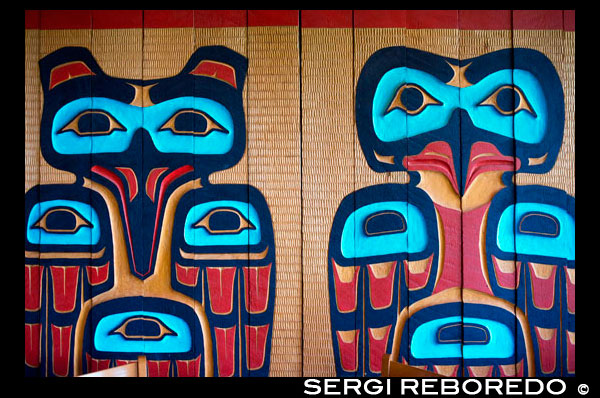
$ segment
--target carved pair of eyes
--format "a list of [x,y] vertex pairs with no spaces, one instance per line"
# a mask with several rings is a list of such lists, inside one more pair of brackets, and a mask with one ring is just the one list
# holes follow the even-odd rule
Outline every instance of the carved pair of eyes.
[[[170,130],[172,133],[182,135],[205,136],[215,131],[225,133],[229,132],[206,113],[195,109],[183,109],[172,115],[158,130],[159,132]],[[102,136],[111,134],[116,131],[126,131],[127,129],[108,112],[103,110],[94,110],[92,109],[83,111],[76,116],[64,127],[57,132],[60,133],[71,131],[80,136]]]
[[[415,84],[410,83],[406,83],[398,88],[390,104],[386,110],[386,114],[396,109],[401,109],[409,115],[417,115],[430,105],[444,105],[423,88]],[[522,90],[518,86],[507,84],[499,87],[490,95],[478,104],[480,106],[492,106],[500,113],[505,116],[514,115],[523,110],[527,111],[534,115],[532,108]]]

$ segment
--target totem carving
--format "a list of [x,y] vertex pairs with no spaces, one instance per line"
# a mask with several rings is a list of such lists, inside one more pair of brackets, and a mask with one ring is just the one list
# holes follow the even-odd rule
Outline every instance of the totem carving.
[[381,184],[360,189],[343,198],[332,223],[328,259],[331,330],[337,373],[342,376],[380,375],[382,354],[389,353],[394,360],[449,376],[574,376],[575,322],[575,224],[574,197],[559,189],[538,185],[515,185],[515,173],[546,173],[554,166],[563,138],[565,111],[562,83],[551,61],[539,51],[519,48],[500,50],[469,59],[452,59],[412,48],[392,47],[376,51],[365,63],[356,86],[356,125],[361,148],[370,168],[377,172],[407,171],[410,181],[405,184]]
[[210,184],[209,174],[234,166],[245,152],[246,132],[242,95],[247,69],[247,59],[226,47],[198,47],[180,73],[167,79],[131,80],[106,76],[87,48],[65,47],[40,59],[40,78],[44,95],[41,125],[41,154],[51,166],[75,174],[76,183],[35,186],[25,194],[25,375],[54,376],[74,376],[123,364],[146,356],[149,376],[267,376],[269,369],[275,290],[275,248],[270,210],[262,194],[251,185]]

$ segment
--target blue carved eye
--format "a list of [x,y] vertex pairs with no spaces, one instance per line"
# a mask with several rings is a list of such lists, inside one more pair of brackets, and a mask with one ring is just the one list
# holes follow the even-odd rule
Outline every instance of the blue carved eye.
[[38,203],[34,205],[28,217],[27,228],[27,238],[30,243],[35,244],[83,245],[97,244],[100,238],[100,222],[97,213],[89,204],[81,202],[68,200],[52,200]]
[[64,127],[56,133],[59,134],[71,131],[80,136],[93,136],[108,135],[112,133],[116,130],[126,131],[126,129],[108,112],[100,110],[86,110],[78,115]]
[[525,95],[521,89],[514,85],[503,85],[497,89],[488,97],[478,105],[488,105],[493,107],[503,115],[507,116],[514,115],[521,111],[526,111],[535,116],[535,114]]
[[33,224],[31,228],[39,228],[50,233],[57,233],[72,234],[77,232],[80,228],[85,227],[91,228],[92,227],[91,223],[75,210],[67,207],[56,207],[47,210],[38,221]]
[[256,229],[256,227],[235,208],[219,208],[211,210],[208,214],[206,214],[203,218],[193,225],[193,228],[203,228],[212,234],[235,234],[245,229]]
[[261,227],[258,214],[255,209],[250,203],[231,200],[222,200],[203,203],[196,205],[189,210],[184,225],[184,241],[191,246],[246,246],[261,243]]
[[201,111],[192,109],[186,109],[177,112],[164,124],[160,127],[159,131],[170,129],[175,134],[179,134],[199,136],[205,136],[216,131],[228,134],[227,130],[207,114]]
[[386,113],[398,108],[401,109],[410,115],[415,115],[421,113],[428,105],[441,105],[441,103],[437,100],[423,88],[415,84],[407,83],[409,84],[403,84],[397,91],[391,103],[387,109]]
[[521,217],[518,226],[519,233],[553,237],[559,236],[560,231],[560,224],[557,218],[549,214],[534,212],[528,212]]
[[364,227],[365,235],[370,236],[397,233],[406,231],[406,221],[403,215],[396,211],[381,211],[383,212],[378,212],[370,216],[365,220]]

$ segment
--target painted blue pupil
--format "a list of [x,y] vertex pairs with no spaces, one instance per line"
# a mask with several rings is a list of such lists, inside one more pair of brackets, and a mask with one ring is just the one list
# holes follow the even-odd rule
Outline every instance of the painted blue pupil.
[[420,108],[423,103],[424,98],[422,93],[417,88],[411,87],[406,87],[402,92],[400,98],[401,103],[405,106],[408,111],[415,111]]
[[519,107],[520,101],[520,97],[513,88],[508,88],[508,87],[499,91],[497,95],[496,100],[498,106],[502,111],[507,112],[511,112]]
[[175,119],[175,127],[176,131],[187,131],[202,132],[206,132],[208,126],[207,119],[203,116],[199,114],[192,112],[185,112],[178,115]]
[[79,132],[84,133],[88,133],[108,131],[110,127],[110,120],[105,114],[93,112],[94,113],[88,113],[81,116],[78,121],[78,126]]

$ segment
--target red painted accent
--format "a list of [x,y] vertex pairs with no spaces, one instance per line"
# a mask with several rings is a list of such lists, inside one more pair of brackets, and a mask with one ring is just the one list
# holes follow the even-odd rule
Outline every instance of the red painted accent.
[[44,268],[38,265],[25,265],[25,311],[38,311],[41,307],[41,299],[42,279]]
[[444,259],[440,277],[434,289],[433,294],[437,293],[452,287],[461,287],[462,283],[462,263],[461,252],[462,248],[461,225],[461,211],[450,209],[434,204],[437,211],[438,211],[444,234]]
[[87,373],[95,372],[107,369],[110,367],[110,359],[96,359],[92,357],[89,353],[86,353],[87,369]]
[[[477,142],[472,145],[470,153],[470,160],[468,165],[465,188],[465,192],[479,174],[489,171],[511,171],[515,172],[520,169],[520,160],[512,156],[503,156],[494,144],[483,142]],[[486,154],[493,154],[492,156],[484,155]]]
[[382,361],[382,357],[385,352],[387,347],[388,339],[391,329],[391,325],[388,325],[386,333],[384,338],[378,340],[373,336],[371,327],[369,330],[369,365],[371,372],[377,373],[381,372]]
[[352,28],[352,10],[301,10],[301,24],[302,28]]
[[159,223],[163,202],[165,192],[167,188],[173,181],[182,176],[194,170],[191,165],[185,165],[174,170],[170,173],[162,180],[161,185],[159,189],[159,194],[156,212],[155,222],[152,243],[152,247],[150,255],[149,265],[147,272],[141,276],[144,276],[151,272],[156,243],[157,236]]
[[26,322],[25,327],[25,364],[31,367],[36,368],[40,366],[41,356],[41,323],[27,324]]
[[429,280],[431,270],[433,261],[433,253],[428,259],[428,264],[424,272],[416,273],[410,272],[408,265],[408,260],[404,260],[405,281],[409,290],[417,290],[421,289],[425,287]]
[[435,28],[458,29],[458,10],[406,10],[406,27],[409,29],[431,29]]
[[299,10],[248,10],[248,26],[254,27],[259,26],[297,26],[298,22]]
[[147,364],[148,374],[149,377],[168,377],[170,372],[170,360],[147,360]]
[[406,27],[406,10],[354,10],[354,27],[359,28],[401,28]]
[[137,177],[135,173],[132,169],[124,167],[115,167],[118,171],[122,173],[128,185],[129,191],[129,200],[130,202],[134,199],[138,192],[138,188]]
[[544,310],[548,310],[554,306],[555,290],[555,285],[556,271],[557,267],[553,267],[551,274],[547,279],[538,278],[535,274],[532,265],[528,262],[529,268],[533,303],[536,308]]
[[563,26],[565,31],[575,31],[575,10],[563,10],[563,20],[564,18]]
[[50,74],[49,85],[49,89],[53,89],[55,87],[59,84],[71,79],[84,76],[95,75],[86,64],[80,61],[75,62],[70,62],[53,68]]
[[556,368],[556,351],[557,333],[556,329],[553,329],[554,332],[552,337],[548,340],[542,339],[540,335],[539,329],[536,325],[535,332],[538,343],[539,356],[541,368],[541,371],[546,374],[552,373]]
[[[451,374],[445,374],[445,376],[452,377],[456,377],[458,371],[459,365],[455,365],[453,369],[450,373]],[[441,373],[438,367],[441,365],[433,365],[434,372],[438,373],[442,374]]]
[[575,344],[574,342],[572,343],[569,338],[567,334],[565,332],[565,337],[567,344],[567,372],[573,374],[575,373]]
[[69,371],[71,348],[71,337],[72,325],[64,326],[57,326],[53,324],[51,325],[52,345],[52,371],[57,376],[67,376]]
[[336,331],[336,333],[339,349],[340,360],[341,366],[344,371],[351,372],[358,370],[358,339],[360,334],[360,330],[355,330],[355,335],[353,340],[349,342],[344,342],[342,339],[339,331]]
[[215,327],[214,329],[216,341],[216,345],[218,368],[218,377],[230,377],[234,375],[235,371],[235,358],[236,336],[236,325],[229,328],[219,328]]
[[507,289],[515,289],[519,286],[520,280],[520,276],[521,262],[519,261],[516,262],[515,269],[513,272],[502,272],[497,264],[497,259],[493,256],[491,256],[495,272],[497,284],[501,287]]
[[554,29],[559,30],[563,30],[563,14],[562,10],[513,10],[513,30],[524,30],[529,29],[533,30],[537,29],[542,30],[550,30]]
[[25,10],[25,29],[39,29],[40,27],[40,21],[41,15],[40,10]]
[[373,309],[381,309],[389,307],[392,303],[393,299],[393,290],[395,271],[397,264],[395,261],[389,272],[385,277],[377,278],[373,272],[371,264],[367,266],[369,278],[369,284],[370,302]]
[[231,313],[233,306],[233,302],[234,284],[236,272],[236,267],[207,267],[206,271],[211,311],[216,314],[223,315]]
[[256,370],[262,368],[265,362],[266,342],[270,324],[259,326],[255,326],[245,325],[246,339],[246,361],[248,370]]
[[575,312],[575,282],[571,283],[571,281],[568,275],[567,271],[568,267],[564,265],[566,284],[567,307],[569,313],[574,314]]
[[494,368],[493,366],[489,366],[489,368],[487,374],[479,376],[475,374],[475,373],[471,366],[468,366],[467,368],[469,373],[469,377],[485,377],[489,378],[492,377],[493,368]]
[[103,283],[107,281],[109,276],[109,269],[110,261],[105,264],[101,266],[86,266],[86,270],[87,274],[88,282],[90,285],[95,286]]
[[248,312],[254,314],[263,312],[267,309],[270,284],[270,278],[271,264],[266,266],[256,267],[243,267],[245,292],[246,308]]
[[54,310],[61,313],[68,312],[72,312],[75,308],[77,293],[79,269],[79,266],[51,266],[50,269],[52,277],[53,305]]
[[92,19],[91,10],[41,10],[41,18],[40,29],[91,29],[92,25]]
[[200,268],[193,266],[182,266],[176,262],[175,264],[177,281],[182,284],[188,286],[196,286],[198,281],[198,277]]
[[143,24],[143,10],[92,10],[92,25],[93,29],[113,29],[136,28],[142,28]]
[[475,290],[492,295],[494,295],[484,275],[484,271],[487,272],[487,266],[485,271],[481,261],[480,248],[481,226],[491,202],[488,203],[470,211],[462,213],[462,242],[463,262],[462,266],[463,284],[463,288]]
[[162,167],[160,168],[155,168],[150,171],[147,178],[146,183],[146,193],[153,203],[155,198],[155,193],[157,181],[160,176],[164,172],[169,169],[166,167]]
[[456,174],[454,167],[453,156],[452,150],[449,144],[443,141],[436,141],[429,144],[417,155],[407,156],[403,158],[402,163],[407,170],[412,171],[426,170],[439,172],[446,176],[456,193],[459,193]]
[[194,15],[192,10],[144,10],[143,12],[144,28],[181,28],[194,27],[193,18]]
[[514,365],[516,374],[509,374],[504,371],[502,366],[499,366],[499,370],[501,375],[501,377],[523,377],[524,373],[524,369],[523,364],[524,360],[522,359],[518,363]]
[[511,10],[459,10],[458,22],[461,29],[470,30],[512,30],[512,14]]
[[338,311],[343,313],[357,310],[356,309],[357,303],[357,290],[358,276],[360,268],[359,266],[354,267],[354,274],[353,279],[349,282],[345,283],[340,280],[337,270],[337,265],[332,257],[332,265],[334,277],[336,300]]
[[126,360],[116,359],[115,361],[115,365],[118,366],[127,365],[125,364],[133,363],[137,363],[137,361],[135,360]]
[[109,170],[99,165],[96,165],[91,168],[91,171],[107,179],[117,187],[123,209],[123,217],[125,221],[125,225],[133,264],[133,268],[135,272],[139,274],[137,270],[135,259],[135,254],[133,251],[133,244],[131,235],[131,231],[130,227],[126,200],[125,199],[124,188],[123,184],[121,180],[116,174]]
[[201,354],[196,359],[188,360],[176,360],[177,372],[177,377],[199,377],[200,373]]
[[194,10],[194,26],[198,28],[232,27],[246,27],[247,23],[247,15],[246,10]]
[[229,65],[209,60],[202,60],[195,68],[190,74],[200,76],[206,76],[218,79],[224,81],[229,84],[235,88],[237,88],[236,78],[235,71],[233,67]]

